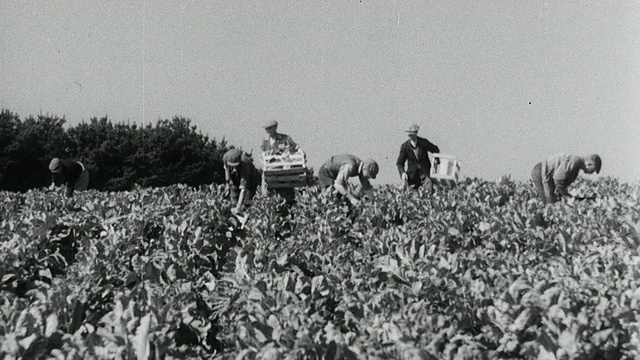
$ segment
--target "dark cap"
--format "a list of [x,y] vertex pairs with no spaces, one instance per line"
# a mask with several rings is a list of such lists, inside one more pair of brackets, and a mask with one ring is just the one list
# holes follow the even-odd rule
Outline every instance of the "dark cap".
[[367,170],[369,174],[372,179],[376,179],[376,177],[379,171],[379,167],[376,161],[372,159],[365,159],[363,162],[363,167]]

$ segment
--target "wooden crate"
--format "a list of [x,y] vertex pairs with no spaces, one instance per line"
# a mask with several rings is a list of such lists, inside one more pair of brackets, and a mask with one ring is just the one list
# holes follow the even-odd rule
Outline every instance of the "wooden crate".
[[307,174],[308,170],[306,161],[306,157],[304,153],[298,152],[298,153],[278,155],[262,154],[262,179],[263,189],[270,188],[293,188],[307,185]]
[[[460,165],[456,157],[451,155],[446,155],[436,153],[438,154],[433,154],[433,159],[430,174],[432,181],[436,184],[450,186],[454,186],[458,181]],[[435,164],[435,159],[439,159],[439,164]]]

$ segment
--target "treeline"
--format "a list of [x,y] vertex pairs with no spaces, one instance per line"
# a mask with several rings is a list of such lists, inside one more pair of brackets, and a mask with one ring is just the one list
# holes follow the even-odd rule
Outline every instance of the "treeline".
[[125,123],[114,123],[106,117],[93,119],[68,128],[64,127],[66,120],[57,116],[41,115],[21,120],[18,115],[4,109],[0,112],[0,190],[21,191],[48,186],[52,180],[47,166],[53,157],[80,160],[90,173],[90,188],[108,191],[128,190],[137,185],[144,187],[164,186],[181,183],[193,186],[224,182],[222,156],[228,148],[224,139],[218,142],[203,135],[187,118],[175,117],[171,120],[160,120],[154,125],[141,126]]

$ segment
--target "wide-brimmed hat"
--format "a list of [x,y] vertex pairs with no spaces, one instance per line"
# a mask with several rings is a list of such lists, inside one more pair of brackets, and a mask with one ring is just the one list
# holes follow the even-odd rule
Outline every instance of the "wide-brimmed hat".
[[49,169],[52,173],[56,173],[60,171],[61,165],[59,158],[55,158],[53,159],[52,159],[49,165]]
[[267,122],[263,125],[264,130],[265,129],[272,127],[276,127],[278,126],[278,122],[275,120],[271,120]]
[[589,156],[588,159],[594,162],[596,171],[596,173],[600,174],[599,173],[602,165],[602,161],[599,155],[595,154],[593,154]]
[[242,151],[237,149],[232,149],[228,151],[223,155],[223,162],[229,166],[236,166],[240,164],[242,157]]
[[408,127],[405,131],[406,133],[410,133],[417,134],[419,130],[419,125],[415,124],[412,124],[408,126]]

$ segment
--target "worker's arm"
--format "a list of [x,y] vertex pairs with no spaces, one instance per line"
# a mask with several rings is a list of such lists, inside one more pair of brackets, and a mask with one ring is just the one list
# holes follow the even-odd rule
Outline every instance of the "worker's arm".
[[361,185],[361,187],[365,197],[372,200],[373,198],[373,187],[370,182],[369,179],[360,175],[359,178]]
[[571,198],[572,196],[568,191],[568,187],[571,183],[572,179],[576,179],[579,168],[570,162],[567,162],[560,164],[554,173],[553,178],[555,185],[555,192],[562,197],[566,197]]
[[405,170],[406,153],[404,150],[404,146],[401,146],[399,154],[397,159],[396,164],[398,171],[399,174],[404,181],[407,181],[407,176]]
[[235,210],[236,213],[240,213],[242,209],[242,205],[243,205],[246,194],[246,190],[245,188],[241,188],[239,196],[238,201],[236,205]]
[[244,202],[246,195],[246,190],[248,186],[251,175],[252,165],[249,165],[242,162],[240,170],[239,168],[240,174],[240,182],[239,186],[240,192],[237,205],[236,206],[236,212],[241,212]]
[[296,142],[295,143],[291,137],[287,135],[286,141],[287,145],[288,146],[291,153],[294,153],[298,151],[299,147]]
[[544,189],[545,197],[547,203],[553,203],[556,201],[555,192],[555,188],[553,184],[549,184],[545,183],[543,185]]
[[72,197],[74,192],[74,186],[71,186],[67,185],[66,188],[66,196],[68,197]]
[[564,180],[559,180],[557,181],[556,182],[556,193],[559,195],[563,197],[567,197],[571,198],[573,196],[568,192],[568,188]]
[[433,153],[440,153],[440,151],[439,147],[427,140],[426,139],[427,145],[427,151]]
[[225,163],[223,167],[224,167],[225,175],[225,195],[226,197],[229,193],[230,191],[229,187],[230,189],[229,181],[230,183],[230,172],[228,167],[226,163]]
[[75,187],[75,185],[79,178],[80,173],[76,173],[75,171],[71,174],[66,174],[64,177],[64,181],[63,179],[66,189],[66,197],[72,197],[74,193]]
[[55,176],[52,176],[52,180],[50,185],[48,189],[49,190],[54,190],[55,188]]
[[348,179],[352,169],[353,164],[344,164],[340,169],[337,177],[334,182],[334,187],[337,191],[348,199],[351,203],[355,205],[359,203],[359,202],[348,189]]
[[[426,140],[427,146],[427,151],[433,154],[440,153],[440,151],[439,147],[432,143],[428,140]],[[433,161],[434,165],[439,165],[440,163],[440,158],[438,157],[433,157]]]
[[553,203],[556,201],[555,192],[555,185],[553,175],[553,171],[548,169],[545,163],[543,163],[541,171],[542,175],[542,179],[543,187],[546,203]]

